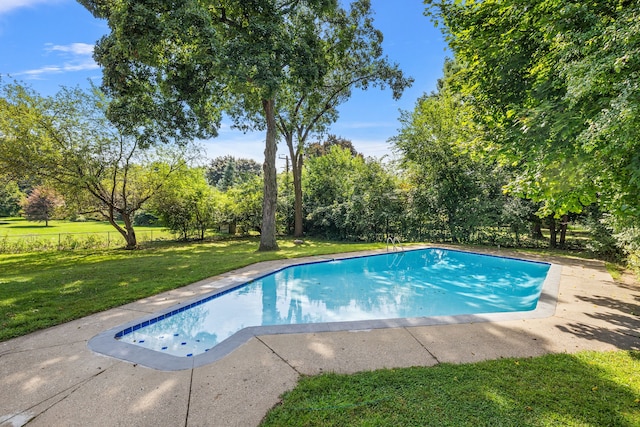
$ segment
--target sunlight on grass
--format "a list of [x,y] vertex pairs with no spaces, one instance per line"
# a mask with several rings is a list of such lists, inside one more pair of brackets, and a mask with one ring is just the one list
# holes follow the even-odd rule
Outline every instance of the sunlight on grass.
[[81,291],[81,286],[83,282],[78,280],[71,283],[63,285],[60,290],[59,292],[62,294],[71,294],[76,293]]
[[613,263],[609,262],[606,262],[605,265],[606,268],[609,273],[615,281],[619,281],[622,277],[622,272],[624,268],[618,264]]
[[257,252],[258,237],[250,237],[222,241],[200,242],[166,242],[144,245],[142,249],[133,251],[100,249],[0,255],[0,341],[118,306],[162,292],[174,289],[213,276],[257,262],[269,260],[385,247],[379,243],[367,244],[332,243],[320,241],[314,244],[294,245],[290,239],[278,241],[283,250],[272,252]]
[[399,425],[458,426],[615,426],[626,427],[640,424],[640,351],[618,351],[614,352],[585,352],[574,355],[562,354],[526,359],[505,359],[462,365],[440,364],[433,367],[384,370],[348,375],[326,374],[314,377],[304,377],[296,388],[283,396],[282,403],[271,410],[263,422],[262,426],[334,426]]
[[[115,228],[107,222],[101,221],[88,221],[76,222],[64,220],[53,220],[49,221],[49,226],[45,226],[45,222],[29,221],[23,218],[3,218],[0,224],[0,236],[44,234],[75,233],[104,233],[109,232],[115,235],[119,234]],[[136,231],[145,232],[150,231],[161,233],[165,228],[159,227],[137,226]]]

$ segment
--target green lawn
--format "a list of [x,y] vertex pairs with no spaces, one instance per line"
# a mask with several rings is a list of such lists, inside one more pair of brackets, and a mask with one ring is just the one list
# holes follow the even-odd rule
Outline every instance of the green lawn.
[[440,364],[433,367],[385,370],[348,375],[329,374],[303,378],[294,390],[284,395],[283,402],[271,410],[263,422],[262,426],[449,426],[453,427],[506,426],[614,426],[625,427],[640,426],[640,351],[619,351],[615,352],[586,352],[573,355],[559,354],[527,359],[503,359],[463,365]]
[[[553,355],[531,359],[505,359],[469,365],[438,365],[434,367],[375,371],[348,376],[330,374],[302,379],[299,386],[284,397],[283,403],[272,410],[265,419],[264,426],[296,425],[313,426],[385,426],[389,425],[422,426],[615,426],[628,427],[640,425],[640,352],[620,352],[610,353],[587,353],[576,355]],[[298,247],[289,239],[279,241],[281,251],[257,253],[258,238],[247,238],[214,242],[190,243],[154,243],[135,251],[113,250],[74,250],[0,255],[0,341],[25,334],[168,290],[259,261],[379,248],[385,244],[360,244],[336,243],[310,239]]]
[[215,242],[189,243],[155,243],[136,251],[114,250],[87,250],[36,252],[15,254],[0,254],[0,341],[52,326],[155,294],[180,287],[208,277],[260,261],[379,248],[383,248],[385,244],[343,244],[309,240],[303,245],[295,246],[290,239],[279,241],[280,252],[257,253],[258,238],[247,238]]
[[[0,236],[31,235],[41,235],[65,233],[103,233],[110,232],[117,233],[114,227],[107,222],[99,221],[91,221],[75,222],[63,220],[51,220],[46,227],[44,222],[29,221],[23,218],[13,217],[9,218],[0,218]],[[159,232],[165,229],[162,227],[153,227],[135,226],[136,232],[143,232],[152,231]]]
[[[116,248],[125,246],[125,240],[117,230],[107,222],[92,221],[78,222],[52,220],[47,227],[44,222],[38,222],[28,221],[22,218],[0,218],[0,253],[24,253],[38,251],[49,251],[75,249]],[[160,240],[171,240],[176,237],[163,227],[153,227],[135,226],[138,243]]]

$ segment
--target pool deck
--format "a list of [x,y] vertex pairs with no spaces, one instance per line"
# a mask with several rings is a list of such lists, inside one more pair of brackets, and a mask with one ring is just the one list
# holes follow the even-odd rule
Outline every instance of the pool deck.
[[161,371],[95,353],[87,347],[88,340],[101,332],[212,291],[216,287],[242,281],[286,264],[291,261],[274,261],[257,264],[165,293],[18,338],[0,343],[0,426],[151,426],[257,426],[268,410],[277,403],[282,393],[293,388],[300,376],[329,372],[347,373],[393,367],[430,366],[443,362],[461,363],[508,357],[529,357],[552,353],[572,353],[584,350],[640,349],[640,284],[614,282],[601,262],[571,258],[526,256],[504,250],[484,252],[554,263],[562,267],[557,306],[553,315],[543,318],[426,326],[413,326],[355,331],[325,332],[257,336],[216,362],[201,367],[176,371]]

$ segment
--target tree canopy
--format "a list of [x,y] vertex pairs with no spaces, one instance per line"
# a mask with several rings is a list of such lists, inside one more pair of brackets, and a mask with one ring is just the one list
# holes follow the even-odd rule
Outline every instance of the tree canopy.
[[44,221],[46,226],[48,226],[48,222],[55,217],[56,212],[64,205],[64,201],[61,195],[54,190],[46,187],[39,186],[34,188],[28,196],[21,201],[21,205],[25,218],[34,221]]
[[507,0],[461,1],[427,0],[429,14],[444,21],[443,30],[457,60],[463,65],[456,78],[460,91],[475,110],[475,119],[482,131],[479,146],[505,164],[516,167],[519,173],[507,188],[514,193],[544,203],[541,213],[560,216],[570,212],[580,212],[584,207],[596,201],[617,214],[637,216],[640,212],[640,101],[638,73],[640,69],[640,3],[627,0],[598,1],[554,0],[537,1]]
[[260,246],[261,251],[277,249],[275,237],[275,215],[277,199],[277,183],[275,161],[277,145],[276,100],[284,87],[311,87],[326,73],[327,67],[322,54],[316,22],[329,20],[337,8],[336,0],[223,0],[213,3],[188,0],[181,2],[166,0],[157,1],[115,2],[108,0],[80,0],[95,16],[107,19],[112,32],[100,40],[95,51],[96,59],[103,67],[105,89],[115,100],[110,109],[110,117],[132,132],[145,136],[158,132],[163,135],[162,129],[174,129],[172,137],[214,135],[223,110],[231,112],[237,123],[248,122],[250,126],[266,129],[264,177],[263,221]]
[[323,76],[307,85],[291,85],[284,87],[278,98],[276,117],[276,124],[287,145],[292,163],[294,190],[294,236],[299,237],[303,235],[302,194],[302,170],[306,145],[310,136],[319,134],[338,118],[337,107],[349,99],[353,89],[367,89],[371,87],[390,88],[394,99],[399,99],[404,89],[412,84],[413,79],[405,77],[397,64],[391,63],[383,54],[382,44],[383,34],[374,27],[370,0],[358,0],[351,3],[348,10],[340,8],[328,22],[316,22],[323,63],[327,65]]
[[[126,239],[128,249],[136,248],[137,244],[133,222],[133,217],[163,184],[169,175],[177,168],[183,166],[181,150],[173,151],[167,147],[142,149],[139,141],[120,133],[105,117],[105,108],[107,101],[99,90],[85,91],[79,89],[63,88],[54,96],[42,97],[26,86],[14,83],[0,86],[0,151],[4,152],[0,159],[0,171],[15,178],[36,178],[40,181],[50,184],[64,194],[67,205],[73,204],[78,212],[95,214],[108,221]],[[117,223],[121,219],[125,225]]]
[[[261,166],[255,161],[251,159],[241,158],[236,158],[230,155],[226,155],[217,157],[210,161],[206,171],[206,178],[210,185],[214,186],[229,187],[229,183],[235,184],[249,180],[256,176],[261,176]],[[229,182],[224,182],[225,175],[233,174],[231,177],[227,177]]]

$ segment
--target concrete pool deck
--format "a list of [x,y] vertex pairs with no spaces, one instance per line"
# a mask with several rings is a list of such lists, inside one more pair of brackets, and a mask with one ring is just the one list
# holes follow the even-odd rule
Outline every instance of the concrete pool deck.
[[121,426],[256,426],[272,406],[277,404],[282,393],[293,388],[300,376],[329,372],[347,373],[384,368],[434,365],[441,362],[464,363],[504,357],[528,357],[551,353],[572,353],[584,350],[640,349],[640,285],[614,282],[601,262],[570,258],[537,257],[501,250],[488,253],[551,262],[562,267],[556,312],[545,318],[428,326],[413,326],[369,330],[257,336],[216,362],[197,368],[178,371],[160,371],[94,353],[87,346],[88,340],[103,331],[209,292],[214,288],[285,265],[289,261],[273,261],[254,265],[181,288],[15,339],[0,343],[0,426]]

